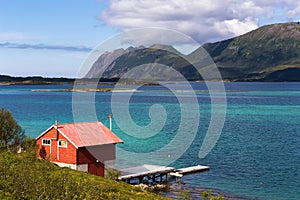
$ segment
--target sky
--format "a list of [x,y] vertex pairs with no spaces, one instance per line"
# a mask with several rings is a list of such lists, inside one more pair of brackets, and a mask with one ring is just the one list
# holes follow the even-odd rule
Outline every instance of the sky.
[[122,32],[144,27],[159,27],[180,32],[192,38],[200,44],[219,41],[237,36],[258,28],[264,25],[292,21],[300,21],[300,0],[211,0],[106,0],[28,0],[24,1],[18,0],[0,0],[0,75],[23,76],[68,77],[76,77],[81,66],[90,53],[96,46]]

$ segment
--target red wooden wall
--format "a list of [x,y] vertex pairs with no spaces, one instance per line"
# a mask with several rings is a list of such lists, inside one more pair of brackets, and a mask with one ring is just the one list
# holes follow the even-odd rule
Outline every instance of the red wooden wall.
[[[105,168],[103,162],[104,161],[98,160],[93,156],[91,154],[85,147],[79,147],[77,150],[76,148],[71,142],[67,141],[67,148],[62,147],[58,147],[58,141],[61,140],[66,140],[66,139],[63,135],[58,132],[58,138],[56,137],[57,131],[54,127],[46,133],[35,142],[38,146],[37,156],[39,157],[39,152],[42,147],[42,143],[42,139],[51,139],[51,145],[43,145],[45,149],[47,154],[46,158],[50,158],[50,161],[55,162],[59,162],[63,163],[80,165],[81,164],[88,164],[88,172],[95,175],[104,177],[104,175]],[[113,154],[115,153],[113,150]]]
[[[51,144],[50,146],[46,145],[43,145],[46,151],[47,155],[48,156],[45,157],[50,158],[51,161],[56,162],[61,162],[71,164],[76,164],[77,150],[73,144],[68,141],[67,142],[67,148],[62,147],[58,147],[58,140],[65,140],[67,139],[61,135],[59,132],[57,140],[56,139],[56,134],[57,132],[55,128],[52,128],[46,133],[36,141],[36,142],[38,146],[38,150],[37,154],[39,157],[39,152],[42,147],[42,139],[51,139]],[[50,150],[51,147],[51,152]]]

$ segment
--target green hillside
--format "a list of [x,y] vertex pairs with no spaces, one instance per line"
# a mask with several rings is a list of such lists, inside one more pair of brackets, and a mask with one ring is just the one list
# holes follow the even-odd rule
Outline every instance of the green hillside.
[[203,46],[211,56],[219,68],[224,79],[235,80],[263,80],[286,81],[300,80],[300,23],[282,23],[280,24],[276,24],[264,26],[258,29],[241,36],[231,39],[216,43],[206,44]]
[[44,160],[37,159],[34,154],[26,153],[17,154],[6,152],[0,152],[0,199],[68,199],[72,200],[77,199],[105,200],[112,199],[167,199],[154,194],[142,191],[128,184],[102,178],[82,172],[56,166],[56,165]]

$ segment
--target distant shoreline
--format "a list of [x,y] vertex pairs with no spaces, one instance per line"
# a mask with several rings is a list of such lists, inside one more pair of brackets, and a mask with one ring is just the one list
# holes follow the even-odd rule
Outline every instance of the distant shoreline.
[[82,78],[78,79],[72,78],[58,77],[60,78],[54,77],[53,78],[38,76],[17,77],[16,77],[5,75],[0,75],[0,85],[51,85],[70,84],[74,84],[75,82],[79,84],[87,84],[104,83],[108,84],[109,83],[115,83],[120,79],[118,78],[100,78],[102,79],[96,78]]
[[[160,85],[158,81],[141,80],[135,79],[120,80],[120,78],[82,78],[78,79],[72,78],[66,78],[62,77],[56,78],[57,77],[51,78],[39,76],[16,77],[5,75],[0,75],[0,84],[1,86],[8,85],[67,85],[65,84],[70,85],[74,84],[79,85],[95,85],[96,82],[99,85],[116,85],[114,84],[123,85],[144,85],[153,86]],[[230,80],[225,79],[220,81],[223,82],[267,82],[265,83],[272,82],[300,82],[300,81],[271,81],[251,80],[247,79],[247,80],[240,79],[234,80]],[[204,82],[206,81],[200,80],[189,80],[187,81],[196,82]],[[221,82],[212,80],[210,81],[207,82]],[[176,82],[171,80],[170,80],[170,82]],[[165,81],[168,82],[168,80]]]
[[51,90],[49,89],[45,89],[29,90],[32,92],[131,92],[136,91],[135,89],[125,88],[69,88],[67,89],[55,89]]

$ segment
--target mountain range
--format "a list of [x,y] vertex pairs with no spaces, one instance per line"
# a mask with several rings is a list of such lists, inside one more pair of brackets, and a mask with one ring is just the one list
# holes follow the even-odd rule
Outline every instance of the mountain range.
[[[113,51],[103,53],[92,66],[85,78],[95,78],[99,77],[106,78],[118,78],[122,77],[139,65],[142,70],[135,73],[135,77],[132,75],[126,75],[130,78],[145,78],[140,76],[145,76],[159,75],[161,80],[165,77],[169,80],[179,79],[178,73],[171,73],[170,69],[161,70],[162,68],[153,71],[149,63],[160,65],[168,66],[177,71],[188,80],[203,80],[202,73],[200,73],[192,66],[196,64],[202,69],[209,73],[212,62],[214,62],[218,68],[223,80],[228,81],[300,81],[300,26],[299,22],[288,22],[263,26],[257,29],[240,36],[222,41],[213,43],[206,43],[188,55],[184,55],[171,46],[160,44],[156,44],[149,47],[140,46],[138,47],[130,47],[126,49],[117,49]],[[199,63],[190,63],[189,60],[195,60]],[[208,78],[213,80],[217,78],[212,76]],[[204,48],[208,54],[203,53]],[[207,57],[212,58],[210,62]],[[169,75],[164,77],[163,74]]]

